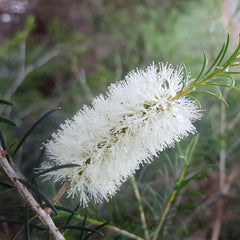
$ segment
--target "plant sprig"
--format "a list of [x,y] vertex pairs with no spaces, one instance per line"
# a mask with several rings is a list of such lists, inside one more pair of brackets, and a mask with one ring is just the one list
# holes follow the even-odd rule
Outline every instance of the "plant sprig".
[[[229,47],[229,36],[228,34],[226,42],[224,42],[216,58],[212,64],[207,68],[208,64],[208,60],[204,52],[203,57],[203,64],[201,69],[198,75],[194,81],[190,85],[186,86],[184,81],[183,85],[183,89],[174,97],[171,99],[174,100],[188,95],[191,97],[190,93],[194,93],[198,92],[205,93],[217,98],[227,106],[228,106],[227,102],[223,99],[221,91],[218,87],[226,87],[234,90],[240,93],[240,89],[235,87],[235,80],[233,75],[240,74],[240,72],[236,71],[229,71],[230,68],[236,66],[240,65],[240,38],[238,45],[232,54],[224,61],[227,52]],[[200,89],[205,87],[212,90],[206,90]]]

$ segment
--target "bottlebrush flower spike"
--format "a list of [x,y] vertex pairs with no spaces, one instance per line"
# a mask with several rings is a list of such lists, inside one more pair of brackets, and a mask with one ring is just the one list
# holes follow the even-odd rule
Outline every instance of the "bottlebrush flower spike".
[[[93,100],[92,107],[85,107],[74,116],[72,120],[68,120],[60,126],[60,130],[56,133],[52,135],[52,139],[45,144],[47,154],[50,160],[44,162],[41,166],[41,171],[57,165],[61,165],[73,163],[81,165],[79,167],[56,170],[45,174],[45,179],[52,179],[59,181],[71,180],[71,186],[68,191],[69,195],[74,195],[79,194],[82,205],[86,206],[88,201],[92,199],[97,202],[107,199],[115,194],[122,182],[129,178],[143,164],[152,160],[153,156],[168,147],[173,146],[175,142],[188,135],[195,132],[195,128],[192,123],[202,116],[195,101],[187,97],[177,98],[173,98],[181,91],[183,84],[183,75],[181,67],[176,70],[170,65],[159,64],[159,66],[152,64],[145,70],[136,70],[129,73],[124,80],[111,85],[108,89],[106,96],[101,95]],[[188,80],[185,86],[188,86],[192,81]]]

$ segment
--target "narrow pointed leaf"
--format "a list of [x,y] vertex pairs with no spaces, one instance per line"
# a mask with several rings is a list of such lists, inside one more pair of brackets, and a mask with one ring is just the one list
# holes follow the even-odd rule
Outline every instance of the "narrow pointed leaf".
[[29,188],[44,201],[48,207],[52,209],[57,216],[58,214],[58,213],[56,209],[49,199],[34,186],[28,182],[22,179],[19,179],[19,180],[22,184],[27,185],[25,186]]
[[198,173],[193,176],[187,179],[183,180],[181,184],[176,186],[175,189],[177,192],[178,193],[184,188],[191,182],[195,179],[198,179],[203,177]]
[[238,75],[240,74],[240,72],[233,72],[229,71],[230,72],[226,72],[229,74]]
[[235,86],[235,81],[234,77],[233,77],[228,73],[222,73],[217,76],[224,77],[230,79],[232,83],[231,82],[231,86],[235,87],[233,86]]
[[41,162],[43,156],[46,148],[44,147],[43,147],[40,152],[40,153],[36,162],[35,168],[37,168],[38,167],[40,162]]
[[0,104],[12,105],[14,104],[10,102],[3,99],[0,99]]
[[[108,224],[110,223],[108,222],[106,222],[102,224],[95,228],[93,229],[97,230],[101,228],[102,228]],[[91,233],[87,235],[83,240],[87,240],[88,238],[94,234],[95,233]]]
[[219,98],[219,96],[213,93],[213,92],[201,90],[195,90],[191,92],[199,92],[203,93],[208,94],[216,98],[225,104],[226,107],[229,107],[228,103],[222,98]]
[[201,77],[207,66],[207,58],[205,53],[203,53],[204,59],[203,60],[203,64],[200,72],[196,79],[193,81],[193,84],[195,84]]
[[[73,210],[60,206],[56,205],[53,206],[58,210],[66,212],[71,213],[74,215],[78,215],[78,213],[73,211]],[[41,204],[42,209],[43,208],[47,207],[47,205],[45,204]],[[59,215],[61,215],[60,213]]]
[[0,138],[1,144],[3,148],[3,150],[6,150],[6,145],[2,132],[0,127]]
[[200,101],[195,97],[191,95],[187,95],[187,97],[189,97],[196,101],[198,105],[199,109],[203,109],[202,108]]
[[23,225],[11,239],[12,240],[17,240],[19,235],[21,234],[25,227],[25,225]]
[[237,47],[233,53],[224,64],[223,67],[226,68],[228,67],[230,63],[234,61],[239,54],[240,46],[240,41]]
[[196,168],[192,169],[187,173],[190,174],[196,172],[200,173],[201,172],[206,171],[212,168],[216,168],[220,167],[216,164],[208,164],[210,165],[203,166]]
[[8,189],[0,192],[0,196],[1,195],[11,192],[16,190],[13,188],[9,189]]
[[80,201],[72,213],[67,220],[65,225],[67,226],[69,224],[71,220],[74,215],[75,213],[76,215],[76,212],[80,206],[81,202],[80,204]]
[[187,161],[188,165],[189,164],[191,160],[197,144],[199,135],[198,135],[192,139],[187,149],[186,155]]
[[[5,141],[2,133],[1,128],[0,129],[0,140],[3,150],[6,150],[7,149]],[[10,162],[10,159],[9,152],[6,157],[9,162]]]
[[27,132],[20,141],[15,150],[13,154],[14,157],[15,155],[26,139],[33,130],[45,119],[49,116],[56,111],[62,109],[60,108],[56,108],[54,109],[53,109],[49,111],[37,120],[33,125]]
[[229,38],[229,34],[227,34],[227,38],[224,50],[221,58],[220,58],[218,63],[216,64],[219,66],[224,58],[225,55],[228,49],[230,37]]
[[15,125],[17,124],[12,121],[3,117],[0,117],[0,122],[5,123],[11,126],[17,126]]
[[[13,188],[15,187],[10,184],[5,182],[0,181],[0,186],[2,186],[8,188]],[[0,210],[1,210],[1,209],[0,208]]]
[[219,60],[222,56],[225,48],[225,43],[223,43],[222,47],[219,53],[214,61],[207,71],[204,75],[204,76],[208,76],[206,75],[211,72],[211,71],[216,65]]
[[50,172],[55,171],[61,169],[67,168],[78,167],[81,165],[77,164],[65,164],[63,165],[55,166],[51,168],[41,171],[37,173],[31,178],[28,180],[31,180],[37,177],[47,173]]
[[[15,220],[1,219],[0,222],[5,222],[19,224],[24,224],[25,222],[26,221]],[[44,227],[38,226],[40,225],[32,224],[30,222],[30,226],[34,228],[36,228],[42,230],[46,230],[46,228]]]
[[187,76],[188,76],[187,70],[185,64],[182,64],[183,74],[183,82],[180,92],[185,88],[187,80]]
[[[205,84],[204,86],[203,84],[203,88],[205,86],[206,87],[213,88],[217,93],[217,94],[219,97],[220,99],[222,97],[222,93],[221,92],[218,88],[213,85],[209,84]],[[202,87],[201,85],[200,87]]]
[[80,240],[82,240],[84,231],[83,230],[85,226],[87,218],[87,211],[84,217],[84,219],[82,223],[82,229],[80,235]]

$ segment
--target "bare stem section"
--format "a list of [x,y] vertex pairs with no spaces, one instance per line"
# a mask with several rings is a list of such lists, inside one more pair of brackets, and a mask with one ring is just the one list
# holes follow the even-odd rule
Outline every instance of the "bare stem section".
[[25,186],[18,180],[18,177],[16,173],[8,162],[5,156],[6,156],[6,151],[4,151],[0,146],[0,164],[3,169],[16,188],[16,189],[25,201],[28,203],[31,208],[36,214],[40,220],[44,225],[50,229],[50,231],[56,240],[65,240],[65,239],[61,233],[55,225],[53,221],[46,211],[42,209],[35,199]]
[[150,240],[150,236],[148,230],[145,216],[143,208],[142,203],[141,197],[136,183],[134,176],[132,176],[131,179],[132,184],[136,198],[138,202],[138,206],[141,219],[141,222],[144,230],[145,238],[146,240]]
[[[58,202],[66,191],[69,186],[70,186],[71,182],[71,180],[67,180],[59,190],[56,195],[51,202],[54,205]],[[45,210],[50,216],[51,210],[51,208],[45,208]]]
[[71,182],[70,180],[67,180],[59,190],[54,198],[53,197],[52,204],[54,205],[58,202],[66,191],[69,186],[70,186]]

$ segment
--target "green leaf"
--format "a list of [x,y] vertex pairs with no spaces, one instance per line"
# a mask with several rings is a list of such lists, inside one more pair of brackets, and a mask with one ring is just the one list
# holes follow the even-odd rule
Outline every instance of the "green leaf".
[[188,191],[184,192],[180,195],[185,196],[194,196],[202,198],[205,198],[206,197],[203,193],[195,191],[193,192],[194,191],[189,192],[191,191]]
[[176,184],[175,189],[177,192],[178,193],[184,188],[191,182],[196,179],[203,178],[198,172],[197,174],[196,174],[189,178],[182,181],[183,182],[179,185],[177,185]]
[[80,206],[81,202],[80,204],[80,200],[78,204],[67,220],[65,225],[67,226],[70,222],[72,218],[74,215],[75,213],[76,215],[76,212]]
[[198,135],[194,137],[191,141],[187,148],[186,155],[187,164],[189,164],[191,160],[197,144],[199,135]]
[[203,166],[196,168],[192,169],[187,173],[189,174],[191,174],[195,172],[201,173],[200,172],[206,171],[212,168],[217,168],[220,166],[217,164],[208,164],[210,165]]
[[123,217],[116,201],[115,200],[111,201],[113,202],[113,208],[114,214],[116,218],[117,223],[122,224],[124,222],[124,218]]
[[216,58],[212,64],[204,75],[204,76],[208,76],[206,75],[211,72],[211,71],[217,64],[217,63],[219,60],[220,59],[225,56],[222,54],[224,53],[226,44],[224,43],[226,42],[224,42],[220,51]]
[[8,189],[0,192],[0,196],[1,195],[14,191],[15,191],[15,188],[10,188],[12,189]]
[[16,124],[12,121],[8,119],[1,117],[0,118],[0,122],[5,123],[11,126],[16,126]]
[[[24,224],[25,222],[26,221],[15,220],[1,219],[0,222],[5,222],[19,224]],[[46,228],[44,227],[42,227],[38,225],[34,224],[30,224],[31,227],[36,228],[42,230],[46,230]]]
[[53,109],[49,111],[37,120],[33,125],[27,132],[20,141],[15,150],[13,154],[14,157],[15,155],[26,139],[33,130],[44,120],[50,115],[56,111],[62,109],[60,108],[56,108],[54,109]]
[[209,84],[205,84],[201,86],[198,87],[206,87],[213,88],[216,92],[217,94],[216,95],[220,97],[218,98],[222,98],[222,94],[220,90],[216,87],[213,85]]
[[[3,150],[6,150],[7,149],[5,141],[2,133],[1,128],[0,129],[0,139]],[[7,160],[10,162],[9,152],[6,156]]]
[[18,238],[18,237],[24,229],[25,227],[25,225],[23,225],[11,239],[12,240],[17,240]]
[[229,41],[230,39],[229,34],[227,34],[227,38],[224,50],[222,56],[217,64],[219,66],[221,63],[227,51],[229,45]]
[[222,87],[226,87],[238,92],[239,93],[240,93],[240,89],[227,84],[219,82],[213,82],[215,83],[211,83],[211,84]]
[[[95,228],[94,229],[94,230],[98,230],[98,229],[102,228],[108,224],[110,223],[108,222],[106,222],[102,224]],[[87,240],[88,238],[94,234],[95,233],[91,233],[87,235],[83,240]]]
[[[54,206],[57,210],[69,213],[72,213],[74,215],[78,215],[78,213],[73,211],[73,210],[60,206],[56,205],[55,205]],[[41,204],[42,209],[43,208],[47,207],[47,205],[45,204]],[[61,213],[59,213],[59,216],[61,216]]]
[[198,92],[208,94],[216,98],[221,101],[221,102],[225,104],[226,107],[229,107],[228,103],[222,98],[218,98],[220,97],[212,92],[203,90],[195,90],[191,92]]
[[49,172],[55,171],[61,169],[68,168],[77,167],[81,166],[78,164],[65,164],[63,165],[55,166],[51,168],[41,171],[37,173],[32,177],[28,180],[31,180],[41,175],[45,174]]
[[182,64],[183,74],[183,82],[180,92],[185,88],[187,80],[188,74],[187,75],[187,70],[185,64]]
[[36,168],[40,165],[39,164],[41,161],[46,149],[44,146],[41,150],[35,165],[35,169]]
[[87,211],[86,213],[83,220],[82,225],[82,229],[80,235],[80,240],[82,240],[83,236],[84,230],[83,230],[85,226],[87,218]]
[[206,55],[207,54],[203,53],[204,59],[203,60],[203,64],[200,72],[196,79],[194,80],[192,84],[194,85],[201,77],[207,66],[208,62],[207,61]]
[[177,178],[176,171],[176,170],[175,166],[174,166],[172,161],[168,155],[169,154],[164,154],[167,161],[170,167],[173,174],[175,180]]
[[[0,186],[2,186],[8,188],[13,188],[15,187],[5,182],[0,181]],[[0,208],[0,210],[1,210],[1,209]]]
[[233,53],[224,64],[223,67],[223,68],[227,68],[231,63],[232,62],[236,59],[237,55],[239,55],[240,45],[240,39],[239,37],[239,42],[237,47]]
[[14,104],[10,102],[3,99],[0,99],[0,104],[12,105]]
[[204,158],[200,156],[198,157],[193,158],[191,162],[189,163],[188,168],[189,168],[194,165],[197,163],[195,162],[199,162],[198,161],[203,159]]
[[230,72],[226,72],[229,74],[238,75],[240,74],[240,72],[233,72],[229,71]]
[[189,97],[196,101],[198,105],[199,109],[203,109],[202,108],[200,101],[195,97],[191,95],[187,95],[187,97]]
[[3,150],[6,150],[6,145],[2,132],[0,127],[0,138],[1,144],[3,148]]
[[52,209],[57,216],[58,214],[58,213],[56,209],[49,199],[39,190],[34,186],[28,182],[22,179],[18,179],[22,184],[27,185],[25,186],[29,188],[44,201],[48,207]]
[[74,215],[76,215],[79,214],[74,211],[70,209],[60,206],[54,205],[56,209],[61,211],[68,212]]
[[233,77],[228,73],[220,73],[222,74],[218,74],[218,76],[228,78],[230,79],[232,83],[231,86],[234,87],[235,85],[235,81],[234,77]]

